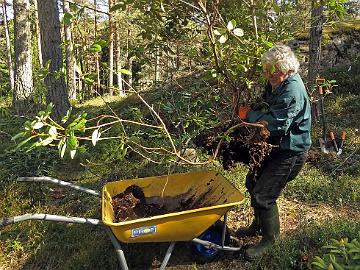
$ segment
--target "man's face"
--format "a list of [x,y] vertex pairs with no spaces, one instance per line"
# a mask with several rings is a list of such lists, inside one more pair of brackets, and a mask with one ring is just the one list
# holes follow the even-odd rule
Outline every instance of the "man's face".
[[269,81],[273,88],[275,88],[279,86],[282,82],[288,78],[289,74],[287,73],[282,72],[276,65],[264,65],[263,68],[265,76]]

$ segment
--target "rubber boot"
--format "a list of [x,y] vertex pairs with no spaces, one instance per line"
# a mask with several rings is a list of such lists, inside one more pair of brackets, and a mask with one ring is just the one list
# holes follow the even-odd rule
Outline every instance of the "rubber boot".
[[255,260],[259,258],[269,250],[273,245],[275,241],[279,236],[280,228],[279,216],[277,204],[275,204],[268,209],[259,209],[259,213],[260,225],[262,234],[262,238],[260,242],[256,245],[245,250],[245,259],[251,261]]
[[240,238],[254,236],[259,235],[261,232],[260,228],[259,209],[255,208],[254,209],[254,220],[253,220],[251,225],[247,227],[240,227],[235,233],[236,237]]

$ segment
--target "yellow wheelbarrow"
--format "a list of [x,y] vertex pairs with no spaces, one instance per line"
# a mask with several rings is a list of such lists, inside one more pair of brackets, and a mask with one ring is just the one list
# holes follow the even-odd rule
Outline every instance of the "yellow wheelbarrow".
[[[72,217],[44,214],[27,214],[4,219],[0,219],[0,226],[3,226],[27,220],[39,220],[97,225],[103,225],[114,247],[122,269],[128,269],[126,259],[121,247],[121,242],[128,243],[155,242],[171,242],[159,269],[165,269],[177,241],[192,241],[195,252],[206,261],[216,257],[219,251],[238,251],[242,248],[238,242],[233,246],[229,246],[229,236],[226,226],[226,213],[233,207],[242,203],[244,199],[243,194],[238,190],[217,171],[207,171],[183,173],[110,182],[104,185],[102,193],[49,177],[20,177],[17,181],[36,182],[48,182],[78,190],[96,196],[102,196],[102,220],[86,218]],[[132,185],[142,187],[147,203],[164,201],[170,213],[161,215],[120,222],[115,222],[115,215],[112,205],[112,196],[124,192],[126,188]],[[177,210],[183,201],[198,207],[190,210],[171,212],[172,208]],[[223,215],[225,222],[218,222]]]

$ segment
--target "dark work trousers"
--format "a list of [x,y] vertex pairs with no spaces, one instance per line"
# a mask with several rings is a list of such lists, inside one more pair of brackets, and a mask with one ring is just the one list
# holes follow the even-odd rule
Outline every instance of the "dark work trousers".
[[275,204],[282,191],[288,182],[294,179],[299,173],[303,167],[307,157],[307,152],[298,154],[293,152],[285,151],[276,151],[266,158],[263,162],[261,167],[257,169],[257,175],[254,177],[254,169],[247,174],[246,181],[246,187],[250,194],[251,198],[251,206],[255,208],[268,209]]

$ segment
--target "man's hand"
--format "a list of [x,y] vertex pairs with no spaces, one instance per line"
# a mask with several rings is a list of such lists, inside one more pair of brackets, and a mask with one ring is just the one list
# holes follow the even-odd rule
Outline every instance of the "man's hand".
[[249,106],[241,106],[239,110],[239,114],[238,114],[241,120],[246,120],[248,112],[249,112],[250,108]]

